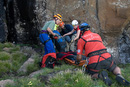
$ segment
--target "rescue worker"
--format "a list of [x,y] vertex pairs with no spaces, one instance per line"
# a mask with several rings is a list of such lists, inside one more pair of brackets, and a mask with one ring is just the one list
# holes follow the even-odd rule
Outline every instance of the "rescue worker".
[[[67,33],[72,31],[74,27],[70,24],[66,24],[63,22],[61,22],[59,26],[62,28],[60,29],[62,29],[60,33],[62,34],[60,35],[63,35]],[[71,42],[71,38],[73,34],[76,34],[76,31],[70,35],[68,35],[64,36],[65,40],[69,43]]]
[[[80,29],[83,30],[83,36],[78,40],[77,49],[77,61],[74,63],[78,64],[81,61],[82,57],[83,50],[85,50],[85,56],[90,58],[87,60],[89,61],[88,65],[86,69],[86,72],[90,74],[92,77],[93,78],[99,78],[103,79],[103,80],[106,84],[110,86],[112,83],[112,82],[108,76],[108,73],[104,70],[107,70],[111,72],[116,75],[116,78],[117,82],[118,82],[124,85],[129,86],[130,84],[127,80],[126,81],[122,75],[121,76],[121,71],[120,69],[115,63],[112,58],[111,54],[107,52],[107,50],[105,46],[104,46],[101,38],[98,34],[94,33],[89,30],[90,26],[86,23],[82,23],[80,26]],[[100,70],[100,74],[99,72]]]
[[[63,35],[67,33],[72,31],[74,27],[70,24],[66,24],[63,22],[59,25],[61,28],[61,32],[60,30],[61,35]],[[64,36],[64,38],[67,43],[66,42],[67,46],[65,49],[65,51],[70,51],[70,46],[69,46],[71,42],[71,39],[72,35],[76,34],[76,31],[70,35],[68,35]]]
[[40,41],[44,44],[44,48],[45,54],[44,55],[48,54],[49,53],[55,53],[56,52],[52,41],[49,35],[52,35],[56,40],[57,36],[53,31],[54,30],[56,30],[58,24],[59,25],[62,21],[62,16],[59,14],[57,14],[53,16],[53,20],[49,21],[46,22],[41,31],[41,34],[39,35]]
[[78,21],[77,20],[73,20],[72,22],[73,28],[74,26],[73,30],[63,35],[64,38],[65,36],[73,34],[76,30],[77,33],[73,35],[72,36],[71,40],[70,49],[71,51],[75,51],[75,41],[78,40],[81,34],[81,30],[79,28]]

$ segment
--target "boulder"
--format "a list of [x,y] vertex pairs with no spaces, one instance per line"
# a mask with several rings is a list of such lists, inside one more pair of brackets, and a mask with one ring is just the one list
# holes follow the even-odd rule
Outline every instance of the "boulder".
[[0,87],[4,87],[9,84],[14,84],[14,81],[9,79],[5,80],[1,80],[0,83]]

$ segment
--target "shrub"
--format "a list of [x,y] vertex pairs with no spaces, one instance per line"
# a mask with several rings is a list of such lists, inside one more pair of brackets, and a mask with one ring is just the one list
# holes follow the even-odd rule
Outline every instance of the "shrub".
[[9,72],[10,72],[11,64],[7,61],[0,61],[0,77],[4,75],[2,74],[5,74]]
[[0,60],[9,60],[11,56],[9,53],[5,52],[0,52]]
[[4,44],[0,43],[0,50],[1,52],[4,46]]
[[8,42],[3,44],[4,46],[5,47],[9,47],[7,48],[14,47],[14,44]]

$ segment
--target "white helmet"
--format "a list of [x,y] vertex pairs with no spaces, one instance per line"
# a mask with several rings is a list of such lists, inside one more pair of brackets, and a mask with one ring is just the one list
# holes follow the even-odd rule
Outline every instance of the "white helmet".
[[73,26],[78,25],[78,21],[77,20],[73,20],[72,23]]

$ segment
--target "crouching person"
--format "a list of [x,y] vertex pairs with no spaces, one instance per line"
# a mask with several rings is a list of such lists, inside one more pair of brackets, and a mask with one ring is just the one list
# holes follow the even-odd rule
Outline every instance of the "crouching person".
[[[71,36],[70,51],[75,51],[76,50],[75,48],[77,48],[75,47],[75,44],[81,35],[81,30],[80,31],[79,25],[77,20],[74,20],[72,21],[73,29],[71,31],[63,35],[64,38],[65,36],[72,35],[72,37]],[[76,34],[73,33],[76,31]],[[72,34],[73,34],[73,35]]]
[[44,55],[48,54],[49,53],[55,53],[56,52],[52,41],[49,35],[53,35],[55,37],[56,36],[54,32],[53,34],[54,27],[55,29],[55,24],[59,25],[61,22],[62,21],[61,16],[60,14],[56,14],[58,15],[54,15],[53,20],[49,21],[47,21],[42,29],[40,36],[39,34],[40,41],[44,44],[44,48],[45,54]]
[[[59,26],[61,27],[61,33],[60,31],[61,35],[63,35],[72,31],[74,28],[71,24],[65,24],[63,21],[62,24],[61,22]],[[71,38],[75,33],[76,35],[76,31],[75,31],[70,35],[68,35],[64,36],[64,38],[67,43],[65,44],[67,44],[66,51],[70,51],[69,43],[71,43]]]
[[[98,78],[103,79],[103,80],[106,84],[110,86],[112,83],[112,82],[108,76],[108,73],[105,71],[103,70],[107,70],[111,72],[116,75],[116,78],[117,82],[118,82],[124,85],[129,86],[130,84],[127,80],[126,81],[122,75],[121,76],[121,71],[120,69],[115,63],[112,59],[112,58],[111,54],[108,53],[106,47],[104,46],[101,38],[98,34],[94,33],[93,33],[89,30],[90,26],[86,23],[82,23],[80,26],[80,29],[83,29],[83,36],[78,40],[77,49],[77,61],[76,63],[81,61],[82,57],[83,50],[85,50],[85,56],[88,57],[89,57],[89,61],[86,71],[88,73],[93,77],[91,78]],[[99,72],[100,70],[100,74]]]
[[[49,21],[47,21],[41,31],[40,35],[39,36],[40,40],[44,45],[44,51],[45,51],[42,61],[42,65],[40,66],[44,67],[47,66],[52,68],[53,65],[54,67],[53,63],[55,62],[53,62],[56,58],[56,53],[51,37],[50,39],[50,35],[54,35],[52,36],[56,37],[55,33],[53,33],[53,31],[55,28],[55,24],[59,25],[61,22],[62,21],[61,16],[60,14],[56,14],[55,16],[54,14],[53,20]],[[52,66],[47,65],[49,64],[52,64]]]

